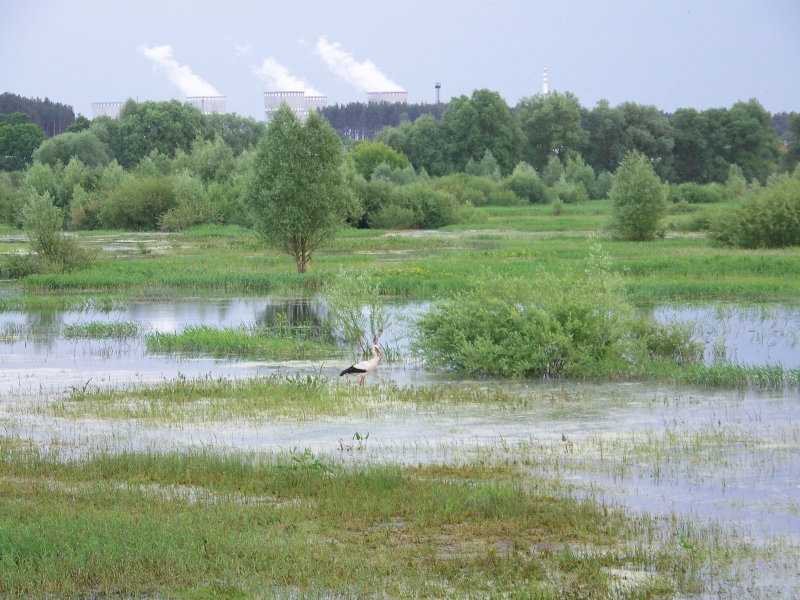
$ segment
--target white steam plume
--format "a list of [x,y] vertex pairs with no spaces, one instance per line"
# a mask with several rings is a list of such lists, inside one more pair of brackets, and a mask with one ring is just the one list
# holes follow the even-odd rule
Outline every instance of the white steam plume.
[[314,95],[319,96],[324,95],[305,81],[292,76],[284,66],[277,62],[274,57],[268,57],[260,67],[252,67],[253,71],[264,83],[267,87],[267,91],[304,91],[308,95]]
[[362,62],[356,61],[351,53],[344,51],[339,43],[329,43],[325,36],[321,36],[316,45],[316,53],[320,55],[331,71],[363,92],[406,91],[382,73],[374,63],[369,60]]
[[142,45],[138,49],[146,57],[153,62],[153,68],[161,71],[167,75],[171,82],[187,96],[218,96],[222,95],[210,84],[192,72],[188,66],[179,64],[173,57],[173,50],[170,45],[156,46],[152,48]]

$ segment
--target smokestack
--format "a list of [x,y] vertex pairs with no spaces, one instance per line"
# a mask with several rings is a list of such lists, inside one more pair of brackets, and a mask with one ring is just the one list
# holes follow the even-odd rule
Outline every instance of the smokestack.
[[543,95],[547,95],[548,93],[548,80],[547,67],[543,67]]

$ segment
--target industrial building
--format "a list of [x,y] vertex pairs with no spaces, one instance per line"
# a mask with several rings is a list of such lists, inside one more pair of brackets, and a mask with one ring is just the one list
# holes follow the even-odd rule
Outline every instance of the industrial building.
[[286,102],[289,107],[302,122],[306,119],[309,110],[317,110],[327,106],[327,96],[321,95],[312,95],[306,96],[304,91],[274,91],[264,93],[265,111],[265,121],[269,122],[275,112],[280,106],[282,102]]
[[386,91],[384,92],[367,92],[367,98],[369,103],[379,103],[383,102],[390,103],[408,103],[408,92],[404,91]]
[[113,118],[118,118],[121,110],[125,103],[126,102],[100,102],[96,103],[92,103],[92,110],[93,118],[96,118],[100,116],[107,116]]
[[226,96],[198,96],[188,97],[187,95],[186,102],[198,108],[202,113],[207,115],[213,113],[222,114],[226,114]]

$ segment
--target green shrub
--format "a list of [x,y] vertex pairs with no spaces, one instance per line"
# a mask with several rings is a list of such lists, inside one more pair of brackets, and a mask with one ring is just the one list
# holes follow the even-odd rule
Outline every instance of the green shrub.
[[109,192],[101,207],[99,214],[99,220],[103,228],[110,229],[140,230],[155,231],[158,227],[161,217],[168,211],[175,206],[175,197],[173,191],[174,181],[169,177],[146,177],[142,178],[130,178]]
[[173,189],[176,205],[161,216],[159,220],[159,228],[170,231],[183,231],[198,224],[220,224],[222,219],[219,211],[209,198],[200,180],[192,176],[187,171],[176,177]]
[[418,322],[414,349],[432,366],[481,375],[524,377],[597,375],[603,372],[630,372],[647,360],[691,361],[700,358],[702,348],[691,340],[691,332],[688,328],[664,326],[637,318],[627,300],[622,277],[610,270],[610,260],[596,249],[587,261],[586,269],[578,269],[557,275],[543,271],[528,279],[486,276],[477,281],[473,289],[437,303]]
[[374,170],[380,165],[385,163],[394,170],[396,168],[403,169],[411,164],[405,155],[393,149],[382,142],[362,141],[349,152],[349,156],[352,160],[357,170],[365,179],[370,180]]
[[702,185],[690,182],[678,185],[670,186],[667,200],[671,203],[685,202],[689,204],[708,204],[722,202],[727,199],[726,189],[716,184],[712,184]]
[[733,211],[724,211],[717,214],[711,224],[712,238],[721,243],[746,248],[775,248],[800,245],[800,180],[788,179],[768,188],[758,195],[746,198],[741,207]]
[[370,216],[368,220],[370,227],[380,229],[408,229],[412,227],[414,223],[414,211],[408,208],[404,208],[395,204],[391,204],[381,208],[377,213]]
[[612,205],[610,227],[620,238],[640,241],[652,239],[666,210],[665,195],[660,180],[656,175],[649,159],[644,154],[632,152],[627,155],[618,168],[610,194]]
[[20,221],[21,210],[25,203],[25,198],[22,192],[19,188],[21,178],[19,173],[8,173],[0,171],[0,222],[10,225],[18,226]]
[[501,178],[501,174],[498,162],[488,148],[487,148],[481,161],[477,162],[470,158],[465,167],[465,173],[473,176],[485,178],[498,182]]
[[387,181],[399,185],[408,185],[414,183],[418,178],[413,166],[409,165],[404,168],[393,168],[385,163],[377,166],[372,174],[371,181]]
[[488,201],[487,197],[481,191],[477,189],[470,188],[463,191],[463,193],[460,198],[460,202],[468,203],[474,206],[481,206],[485,205]]
[[591,166],[585,164],[582,158],[579,155],[567,160],[564,170],[564,177],[567,183],[575,185],[582,184],[589,198],[597,198],[596,181],[595,174]]
[[669,205],[666,213],[672,215],[676,214],[680,214],[693,213],[702,210],[697,206],[689,203],[683,199],[678,202],[674,204]]
[[36,272],[53,273],[59,273],[70,270],[89,261],[89,256],[77,243],[73,238],[64,235],[62,231],[63,216],[61,210],[54,206],[53,201],[49,194],[39,194],[32,192],[28,195],[28,200],[22,211],[23,227],[28,237],[32,254],[36,254],[36,261],[40,264]]
[[98,195],[99,194],[86,192],[81,186],[75,186],[70,204],[70,213],[72,228],[75,230],[91,230],[99,228],[100,223],[99,218],[99,214],[102,204]]
[[548,188],[532,167],[526,163],[520,162],[511,175],[502,182],[503,187],[514,192],[518,196],[526,200],[530,203],[542,204],[546,204],[550,202],[550,193]]
[[587,202],[589,200],[589,196],[586,190],[582,183],[572,184],[566,182],[563,180],[553,187],[551,194],[566,204],[579,204]]
[[551,187],[557,184],[561,180],[564,175],[564,170],[562,162],[557,155],[552,154],[548,157],[548,161],[542,173],[542,179],[547,186]]
[[728,176],[725,185],[727,193],[730,197],[738,198],[744,196],[747,191],[747,182],[742,169],[737,164],[731,164],[729,170]]
[[33,274],[40,273],[43,265],[34,256],[27,254],[12,253],[4,256],[0,268],[0,272],[6,277],[13,279],[18,279],[26,277]]
[[603,199],[608,198],[613,182],[613,175],[607,171],[603,171],[597,176],[596,183],[596,197],[599,199]]
[[498,206],[521,206],[527,204],[526,200],[519,197],[513,190],[500,188],[491,193],[488,199],[489,203],[490,204]]

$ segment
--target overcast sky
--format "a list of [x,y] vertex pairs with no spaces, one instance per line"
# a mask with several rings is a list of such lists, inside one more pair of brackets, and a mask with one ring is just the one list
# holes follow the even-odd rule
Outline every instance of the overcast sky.
[[551,90],[574,92],[588,108],[604,97],[614,104],[629,100],[673,111],[679,107],[724,107],[755,96],[770,112],[800,111],[800,0],[602,0],[492,1],[444,0],[233,1],[0,0],[0,90],[69,104],[90,118],[92,101],[159,100],[216,92],[227,96],[228,111],[263,119],[263,91],[292,86],[327,94],[329,103],[365,100],[368,87],[408,90],[409,102],[434,102],[434,82],[441,81],[443,100],[483,87],[499,91],[510,105],[542,90],[542,67],[548,67]]

